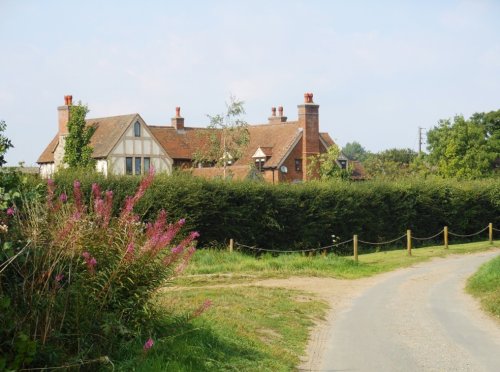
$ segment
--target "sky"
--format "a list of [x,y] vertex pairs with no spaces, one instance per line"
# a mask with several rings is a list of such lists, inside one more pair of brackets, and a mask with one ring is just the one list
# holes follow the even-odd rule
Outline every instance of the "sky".
[[89,105],[89,118],[138,113],[149,125],[167,125],[179,105],[187,126],[207,126],[207,114],[223,113],[230,94],[245,102],[246,122],[266,123],[272,107],[282,105],[288,120],[295,120],[305,92],[314,92],[314,102],[320,105],[320,130],[329,133],[340,146],[355,140],[374,153],[391,147],[418,149],[418,127],[430,129],[441,119],[500,109],[500,0],[451,1],[384,1],[256,0],[110,1],[0,0],[0,119],[7,123],[6,135],[15,147],[7,152],[7,165],[33,164],[57,131],[57,107],[64,103],[63,95],[72,94],[74,101]]

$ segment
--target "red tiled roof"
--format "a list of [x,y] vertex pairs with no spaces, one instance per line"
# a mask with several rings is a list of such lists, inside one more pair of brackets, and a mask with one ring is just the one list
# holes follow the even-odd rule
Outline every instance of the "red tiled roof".
[[[202,177],[207,179],[222,178],[225,170],[221,167],[205,167],[203,168],[193,168],[185,171],[190,172],[193,176]],[[242,165],[238,166],[236,165],[226,167],[226,176],[231,178],[235,180],[241,180],[245,179],[249,177],[251,173],[251,167]]]
[[214,129],[185,127],[184,129],[179,131],[171,126],[148,126],[152,133],[168,154],[173,159],[192,159],[196,151],[207,145],[207,137],[212,130]]

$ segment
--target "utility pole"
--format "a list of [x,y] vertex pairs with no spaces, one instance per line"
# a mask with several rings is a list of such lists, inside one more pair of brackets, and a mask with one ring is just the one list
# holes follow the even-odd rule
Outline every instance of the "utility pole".
[[422,153],[422,129],[425,129],[421,127],[418,127],[419,137],[418,154],[421,155]]

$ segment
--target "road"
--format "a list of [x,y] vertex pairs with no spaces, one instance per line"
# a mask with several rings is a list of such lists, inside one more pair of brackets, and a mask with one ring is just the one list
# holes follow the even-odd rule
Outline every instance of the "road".
[[479,308],[477,302],[464,292],[465,280],[476,271],[481,264],[500,254],[498,250],[471,255],[453,256],[424,263],[396,272],[365,290],[346,307],[337,314],[331,327],[320,364],[320,371],[500,371],[500,322],[484,314]]

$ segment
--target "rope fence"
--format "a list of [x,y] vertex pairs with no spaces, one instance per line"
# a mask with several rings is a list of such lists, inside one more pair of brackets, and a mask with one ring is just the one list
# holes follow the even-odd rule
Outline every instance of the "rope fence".
[[494,228],[491,222],[486,227],[477,232],[470,234],[460,234],[449,231],[447,226],[432,236],[426,237],[418,237],[412,236],[411,230],[407,230],[406,234],[404,234],[396,238],[387,241],[377,242],[371,242],[358,239],[358,235],[354,235],[352,239],[317,248],[290,250],[269,249],[255,246],[251,246],[236,242],[232,239],[230,239],[229,252],[232,253],[235,247],[240,250],[249,250],[257,252],[274,253],[308,253],[311,255],[316,252],[321,251],[324,256],[333,248],[348,244],[353,242],[353,254],[355,261],[358,261],[358,251],[359,243],[366,245],[377,246],[392,244],[406,237],[407,245],[407,252],[411,257],[412,243],[414,241],[425,241],[434,239],[443,234],[444,248],[448,250],[448,244],[449,236],[464,238],[475,236],[480,234],[488,230],[489,243],[493,244],[493,231],[500,231],[500,229]]

